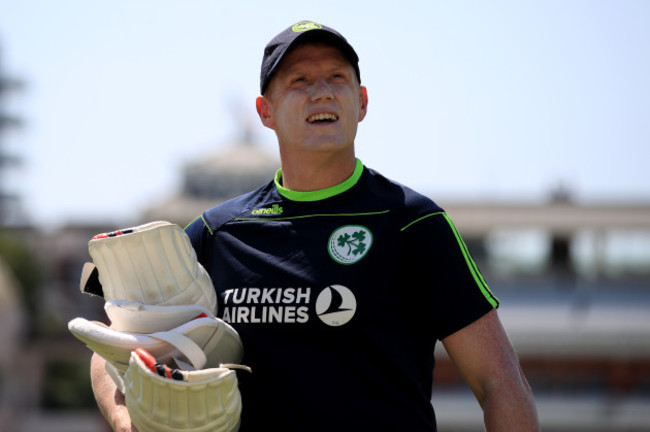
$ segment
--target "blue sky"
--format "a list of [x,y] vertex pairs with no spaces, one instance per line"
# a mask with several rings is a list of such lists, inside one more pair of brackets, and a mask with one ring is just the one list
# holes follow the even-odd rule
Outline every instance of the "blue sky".
[[25,128],[3,136],[3,149],[24,159],[23,167],[5,176],[3,183],[23,196],[23,205],[32,222],[53,225],[83,221],[129,221],[146,207],[178,190],[181,166],[218,150],[237,137],[244,119],[254,125],[253,131],[263,148],[276,153],[273,133],[259,125],[254,107],[263,47],[280,30],[302,19],[318,21],[341,30],[359,53],[362,79],[370,94],[369,112],[357,135],[357,153],[366,165],[434,197],[440,204],[455,200],[545,200],[552,188],[564,183],[580,201],[650,201],[650,31],[650,1],[618,1],[380,1],[207,1],[137,0],[88,1],[0,0],[0,42],[3,74],[24,79],[26,87],[7,101],[6,110],[25,119]]

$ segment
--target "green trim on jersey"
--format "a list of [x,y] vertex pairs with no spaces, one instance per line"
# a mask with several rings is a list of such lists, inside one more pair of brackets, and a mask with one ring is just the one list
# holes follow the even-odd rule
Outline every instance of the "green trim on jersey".
[[197,216],[196,218],[187,224],[184,228],[184,230],[187,230],[190,225],[191,225],[199,219],[203,219],[202,216]]
[[280,221],[301,219],[317,217],[344,217],[367,216],[379,215],[386,214],[390,212],[390,210],[385,210],[381,211],[374,212],[356,213],[334,213],[330,214],[326,213],[318,214],[310,214],[297,216],[279,217],[239,217],[232,219],[238,221]]
[[442,214],[445,212],[434,212],[436,213],[432,213],[419,218],[413,221],[402,228],[401,227],[400,231],[404,231],[405,230],[414,224],[422,220],[436,215]]
[[200,218],[203,222],[204,225],[207,229],[210,234],[210,235],[214,235],[214,233],[209,224],[206,220],[203,214],[200,217]]
[[344,192],[348,190],[357,183],[363,172],[363,164],[357,157],[356,162],[355,169],[351,177],[339,184],[325,189],[314,191],[294,191],[283,187],[281,183],[282,175],[282,170],[280,169],[277,171],[274,179],[275,185],[279,193],[286,198],[293,201],[311,202],[326,199]]
[[451,220],[447,214],[443,212],[443,216],[448,223],[452,230],[462,251],[466,262],[474,278],[482,293],[489,303],[495,308],[499,306],[499,300],[494,295],[489,288],[488,285],[482,276],[469,252],[465,243]]
[[403,227],[400,231],[403,231],[410,227],[416,223],[430,217],[438,215],[442,215],[449,225],[455,237],[462,252],[467,265],[474,279],[487,301],[495,308],[499,306],[499,300],[494,296],[485,280],[484,279],[470,254],[466,245],[449,216],[444,212],[436,212],[434,213],[430,213],[415,220]]

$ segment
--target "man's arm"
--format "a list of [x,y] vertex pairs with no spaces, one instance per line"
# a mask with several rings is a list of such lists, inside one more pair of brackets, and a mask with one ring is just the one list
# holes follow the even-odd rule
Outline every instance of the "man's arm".
[[117,432],[137,432],[137,429],[132,425],[125,401],[124,395],[118,390],[116,385],[105,369],[105,360],[100,356],[94,353],[91,359],[90,372],[93,392],[100,410],[113,430]]
[[518,358],[500,321],[496,309],[487,314],[468,326],[443,339],[444,346],[452,361],[472,390],[483,410],[486,431],[536,431],[540,430],[533,394],[520,367]]

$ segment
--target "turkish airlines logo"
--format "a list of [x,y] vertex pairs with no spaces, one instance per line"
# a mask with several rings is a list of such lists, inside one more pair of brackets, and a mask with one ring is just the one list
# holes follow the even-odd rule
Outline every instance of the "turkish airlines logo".
[[332,285],[322,290],[316,301],[316,312],[321,321],[330,326],[340,326],[345,324],[351,320],[355,314],[357,305],[356,299],[351,290],[344,286],[340,285]]
[[253,287],[229,289],[224,292],[223,303],[223,314],[222,318],[225,322],[233,324],[271,324],[275,323],[294,324],[304,324],[309,322],[314,312],[322,322],[329,326],[341,326],[349,322],[355,314],[357,306],[356,298],[350,289],[342,285],[334,284],[323,289],[312,304],[312,291],[311,287],[293,288],[261,288]]

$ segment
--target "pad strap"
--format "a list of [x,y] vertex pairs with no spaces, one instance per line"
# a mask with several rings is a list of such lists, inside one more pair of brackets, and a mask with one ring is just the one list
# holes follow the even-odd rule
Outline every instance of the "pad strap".
[[149,336],[165,341],[177,348],[182,354],[186,356],[195,369],[200,369],[204,368],[207,362],[207,357],[203,350],[191,339],[181,333],[170,331],[165,331],[163,332],[158,332],[150,334]]

